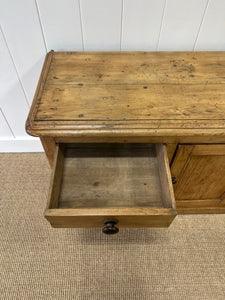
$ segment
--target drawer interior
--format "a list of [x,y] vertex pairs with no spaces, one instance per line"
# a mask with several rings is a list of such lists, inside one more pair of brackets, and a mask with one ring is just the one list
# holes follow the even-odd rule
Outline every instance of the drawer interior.
[[59,213],[56,210],[60,211],[64,217],[77,215],[81,216],[100,215],[115,216],[115,210],[117,215],[131,215],[133,214],[143,216],[164,214],[173,216],[167,220],[171,220],[176,216],[175,203],[170,175],[168,160],[166,153],[166,147],[161,144],[122,144],[100,143],[90,144],[84,143],[82,144],[59,144],[57,147],[46,215],[51,217],[55,214],[59,217]]
[[62,176],[61,189],[59,196],[59,208],[94,207],[163,207],[161,188],[159,174],[158,165],[154,144],[112,144],[82,144],[78,145],[68,145],[65,150],[63,174]]

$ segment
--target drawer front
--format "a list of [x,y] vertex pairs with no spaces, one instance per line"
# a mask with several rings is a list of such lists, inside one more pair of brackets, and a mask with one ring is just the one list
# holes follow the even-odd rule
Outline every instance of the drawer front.
[[103,227],[105,220],[112,219],[116,221],[118,227],[126,227],[130,228],[135,227],[168,227],[176,216],[176,211],[173,209],[133,209],[135,208],[130,209],[130,213],[127,209],[110,209],[82,209],[78,210],[50,209],[46,209],[45,214],[46,219],[49,221],[52,227],[65,228],[94,227]]
[[167,154],[166,146],[161,144],[154,145],[152,144],[106,144],[81,144],[57,145],[54,160],[48,202],[45,212],[45,217],[53,227],[104,227],[105,220],[114,220],[118,227],[168,227],[176,216],[176,209]]

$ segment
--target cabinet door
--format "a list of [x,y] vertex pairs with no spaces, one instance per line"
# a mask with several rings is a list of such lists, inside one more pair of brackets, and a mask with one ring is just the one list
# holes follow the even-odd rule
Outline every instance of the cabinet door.
[[221,145],[179,145],[175,156],[171,166],[171,172],[173,177],[175,197],[177,205],[178,212],[183,213],[225,213],[225,145]]

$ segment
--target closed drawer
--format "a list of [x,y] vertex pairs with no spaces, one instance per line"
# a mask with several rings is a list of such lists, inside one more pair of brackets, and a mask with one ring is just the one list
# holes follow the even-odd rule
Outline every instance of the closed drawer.
[[176,216],[176,210],[170,171],[167,155],[166,146],[162,144],[58,144],[56,148],[47,208],[44,215],[53,227],[104,227],[105,220],[110,220],[115,222],[117,227],[168,227]]

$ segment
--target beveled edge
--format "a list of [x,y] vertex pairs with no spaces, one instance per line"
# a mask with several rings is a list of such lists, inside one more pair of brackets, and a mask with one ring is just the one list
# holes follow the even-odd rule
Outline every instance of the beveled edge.
[[45,59],[42,69],[40,77],[38,83],[33,100],[28,116],[26,121],[25,128],[26,132],[30,135],[35,136],[39,136],[35,131],[33,128],[33,123],[37,108],[37,104],[40,100],[47,77],[51,62],[52,58],[54,54],[54,50],[51,50],[51,51],[47,53]]

